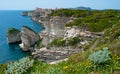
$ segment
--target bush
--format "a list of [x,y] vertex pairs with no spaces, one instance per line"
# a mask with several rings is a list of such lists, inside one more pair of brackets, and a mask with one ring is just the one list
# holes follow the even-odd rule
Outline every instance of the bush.
[[23,58],[18,61],[9,63],[6,70],[5,69],[5,74],[24,74],[22,73],[26,72],[26,70],[33,66],[33,64],[34,60],[30,60],[30,58],[28,57],[24,57],[26,58]]
[[110,60],[111,60],[110,53],[111,52],[109,52],[107,47],[106,47],[104,48],[102,49],[104,50],[100,50],[89,55],[88,59],[92,61],[94,64],[103,64]]
[[14,33],[18,33],[21,32],[17,29],[15,28],[9,28],[7,32],[7,34],[12,33],[12,34]]
[[62,39],[56,39],[52,41],[51,45],[58,46],[65,46],[65,43],[66,41]]
[[79,37],[73,37],[75,38],[65,39],[67,40],[61,39],[56,39],[51,42],[51,45],[54,46],[74,46],[78,44],[79,42],[80,44],[80,40]]
[[68,41],[67,45],[73,46],[78,44],[79,42],[80,44],[80,40],[79,37],[73,37],[75,38],[68,39]]

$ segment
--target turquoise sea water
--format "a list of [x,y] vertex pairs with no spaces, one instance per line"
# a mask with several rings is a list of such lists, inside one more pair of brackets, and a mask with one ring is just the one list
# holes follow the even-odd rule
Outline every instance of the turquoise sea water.
[[22,26],[25,25],[31,28],[38,33],[43,29],[43,26],[39,24],[34,22],[35,21],[32,21],[30,17],[21,16],[21,12],[23,11],[8,11],[6,10],[2,11],[1,9],[0,14],[0,63],[5,63],[11,61],[17,60],[28,55],[28,54],[27,52],[23,52],[18,45],[19,44],[8,44],[7,41],[6,37],[6,33],[8,29],[8,28],[12,27],[17,28],[20,30],[21,30]]

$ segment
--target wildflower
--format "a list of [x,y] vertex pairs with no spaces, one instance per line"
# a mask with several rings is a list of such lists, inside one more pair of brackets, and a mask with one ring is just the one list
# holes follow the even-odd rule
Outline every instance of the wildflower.
[[63,69],[67,69],[68,67],[69,66],[64,66]]

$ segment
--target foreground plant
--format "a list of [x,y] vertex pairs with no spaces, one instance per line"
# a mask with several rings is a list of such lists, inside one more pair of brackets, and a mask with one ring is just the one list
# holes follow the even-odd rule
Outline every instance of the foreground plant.
[[89,59],[95,64],[99,64],[104,63],[110,60],[111,60],[110,53],[107,47],[103,48],[103,50],[100,50],[89,55],[88,59]]
[[26,58],[23,58],[18,61],[9,63],[6,70],[5,69],[5,74],[22,74],[26,72],[29,68],[33,66],[33,64],[34,60],[32,60],[28,57],[24,57]]

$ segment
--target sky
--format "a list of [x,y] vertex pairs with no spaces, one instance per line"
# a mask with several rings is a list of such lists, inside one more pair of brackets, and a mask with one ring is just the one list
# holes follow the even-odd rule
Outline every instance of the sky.
[[93,9],[120,9],[120,0],[0,0],[0,10],[32,10],[36,8],[36,7],[45,8],[72,8],[82,6],[87,7],[91,7]]

